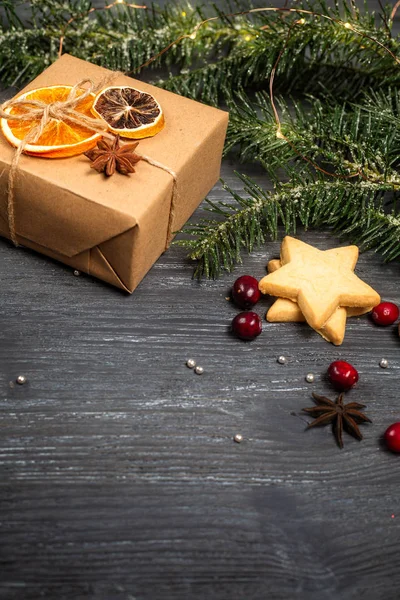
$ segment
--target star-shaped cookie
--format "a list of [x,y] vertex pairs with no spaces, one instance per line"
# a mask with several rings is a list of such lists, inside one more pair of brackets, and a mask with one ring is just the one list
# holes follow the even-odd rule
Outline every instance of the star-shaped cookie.
[[[345,332],[347,317],[355,316],[359,316],[370,311],[374,307],[356,308],[350,308],[338,307],[320,330],[316,330],[324,339],[336,345],[340,345],[343,341]],[[266,316],[267,321],[272,322],[305,322],[305,318],[296,302],[285,298],[278,298],[270,308]],[[274,259],[269,261],[267,266],[269,274],[282,267],[279,259]]]
[[282,242],[281,251],[281,262],[283,266],[278,270],[269,274],[260,281],[259,288],[262,293],[285,298],[296,301],[307,322],[316,330],[321,329],[339,306],[364,308],[368,306],[374,306],[380,302],[380,297],[370,286],[357,277],[353,271],[358,254],[357,247],[351,246],[325,251],[320,250],[287,235]]

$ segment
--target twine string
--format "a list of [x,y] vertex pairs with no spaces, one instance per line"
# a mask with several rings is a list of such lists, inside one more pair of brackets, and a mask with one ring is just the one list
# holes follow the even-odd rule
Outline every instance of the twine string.
[[165,251],[169,246],[169,240],[172,233],[172,227],[174,219],[175,213],[175,208],[177,203],[178,197],[177,174],[173,170],[159,162],[146,155],[141,155],[141,159],[151,165],[161,169],[170,174],[173,180],[173,184],[170,207],[165,246]]
[[[9,233],[11,240],[15,246],[19,246],[16,231],[15,204],[15,188],[16,180],[19,170],[19,161],[28,144],[34,144],[38,142],[48,124],[53,120],[72,123],[85,128],[95,133],[101,133],[103,137],[114,140],[114,135],[107,130],[107,124],[102,120],[90,117],[76,110],[77,106],[88,98],[91,94],[95,94],[109,85],[121,72],[112,72],[95,85],[91,79],[83,79],[72,87],[65,101],[57,101],[50,103],[32,99],[22,99],[8,100],[0,106],[0,117],[7,120],[37,122],[16,147],[9,171],[7,194],[7,213]],[[170,174],[173,179],[173,185],[169,218],[165,248],[167,248],[171,232],[177,196],[177,175],[173,170],[148,156],[141,155],[142,160]],[[24,111],[19,114],[14,114],[10,111],[20,108]]]

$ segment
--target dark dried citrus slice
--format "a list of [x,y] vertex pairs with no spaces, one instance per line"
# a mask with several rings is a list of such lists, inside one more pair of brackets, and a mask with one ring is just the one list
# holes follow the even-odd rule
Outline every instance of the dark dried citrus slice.
[[113,86],[102,90],[97,96],[93,104],[92,111],[98,117],[106,121],[110,130],[115,133],[123,137],[132,138],[136,139],[153,136],[159,132],[164,126],[164,115],[161,107],[152,95],[141,91],[131,87],[123,86]]

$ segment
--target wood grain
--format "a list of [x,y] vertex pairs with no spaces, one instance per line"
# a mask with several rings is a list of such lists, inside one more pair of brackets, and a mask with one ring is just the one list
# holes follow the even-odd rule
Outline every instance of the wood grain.
[[[335,348],[302,324],[264,324],[263,334],[250,344],[231,337],[228,324],[238,311],[226,298],[233,280],[243,272],[263,277],[267,261],[279,253],[279,241],[269,243],[243,259],[243,264],[217,281],[195,281],[183,250],[173,246],[156,264],[131,297],[88,276],[74,277],[70,269],[29,251],[14,248],[4,240],[0,242],[0,596],[1,600],[73,599],[118,600],[243,600],[395,600],[399,599],[400,465],[398,457],[385,451],[380,439],[387,425],[400,419],[399,381],[399,340],[395,328],[376,328],[367,317],[349,319],[344,346]],[[340,357],[356,365],[361,381],[348,397],[364,403],[373,423],[362,427],[365,438],[361,443],[346,435],[344,450],[338,450],[328,427],[305,432],[307,418],[300,409],[311,404],[311,391],[335,397],[324,375],[330,362]],[[389,300],[400,303],[399,261],[385,266],[379,256],[367,252],[360,257],[356,272]],[[343,243],[327,231],[297,232],[300,238],[325,250]],[[227,159],[221,174],[235,190],[241,188],[232,171],[239,166]],[[200,377],[184,366],[190,356],[206,369]],[[261,170],[249,166],[238,167],[267,185]],[[214,199],[228,198],[219,184],[209,196]],[[19,373],[29,378],[25,387],[14,384]],[[316,374],[316,382],[310,386],[304,379],[307,372]],[[269,303],[265,298],[256,308],[262,316]],[[232,441],[237,431],[245,436],[241,445]],[[282,367],[275,360],[282,353],[289,361]],[[378,364],[384,356],[390,365],[385,371]],[[201,207],[192,218],[196,220],[204,213]]]

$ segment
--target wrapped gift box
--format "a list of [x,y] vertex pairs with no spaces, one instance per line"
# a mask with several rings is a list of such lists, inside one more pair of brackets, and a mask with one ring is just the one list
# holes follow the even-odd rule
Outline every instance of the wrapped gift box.
[[[132,292],[150,268],[167,247],[174,232],[180,229],[219,178],[221,158],[228,120],[227,113],[119,74],[112,85],[128,85],[152,94],[162,106],[165,117],[165,128],[154,137],[141,140],[136,152],[147,156],[172,170],[177,175],[174,207],[171,212],[174,180],[170,173],[144,161],[137,163],[136,173],[126,176],[117,173],[109,179],[90,168],[90,161],[83,155],[62,159],[47,159],[21,155],[15,187],[15,222],[17,237],[19,243],[123,289]],[[68,55],[64,55],[28,85],[23,91],[53,85],[74,85],[84,78],[90,78],[96,83],[104,78],[107,70]],[[10,165],[15,151],[0,134],[0,235],[10,238],[7,211],[7,184]]]

